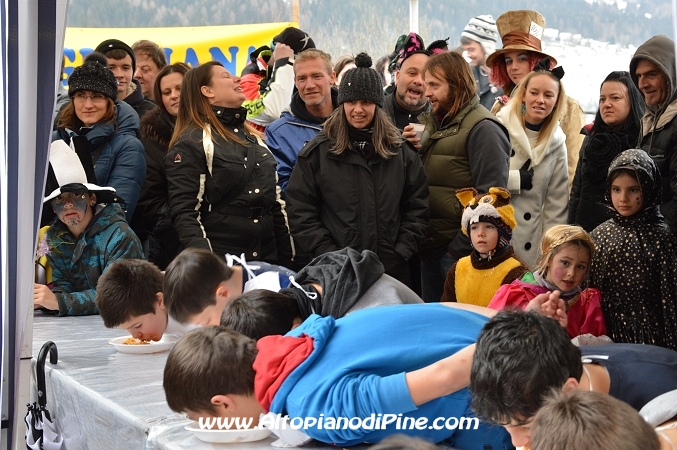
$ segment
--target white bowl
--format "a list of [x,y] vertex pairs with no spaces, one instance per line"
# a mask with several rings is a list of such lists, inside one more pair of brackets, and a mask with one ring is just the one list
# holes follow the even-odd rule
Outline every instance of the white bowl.
[[192,432],[199,439],[205,442],[216,443],[233,443],[258,441],[267,438],[271,432],[269,429],[256,427],[248,429],[201,429],[198,422],[193,422],[185,427],[185,429]]
[[179,338],[178,336],[171,334],[166,334],[158,341],[152,341],[148,344],[130,345],[121,343],[131,336],[125,336],[117,338],[111,339],[108,343],[114,346],[115,349],[123,353],[140,354],[157,353],[169,350]]

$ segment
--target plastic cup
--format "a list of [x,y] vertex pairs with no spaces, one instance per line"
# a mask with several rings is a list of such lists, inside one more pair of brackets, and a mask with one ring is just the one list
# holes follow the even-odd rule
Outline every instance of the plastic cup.
[[422,137],[423,133],[425,129],[425,125],[424,124],[414,123],[409,123],[409,125],[413,126],[413,128],[416,133],[416,137],[420,140]]

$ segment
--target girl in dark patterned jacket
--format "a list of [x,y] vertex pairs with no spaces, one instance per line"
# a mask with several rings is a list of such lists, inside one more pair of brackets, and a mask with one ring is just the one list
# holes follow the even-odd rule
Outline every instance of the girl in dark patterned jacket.
[[607,180],[607,200],[616,208],[614,216],[596,228],[591,234],[598,249],[593,257],[591,267],[590,286],[599,289],[602,295],[602,309],[606,323],[608,336],[615,342],[650,344],[677,350],[677,240],[663,218],[659,210],[661,199],[661,177],[655,162],[644,150],[631,149],[623,152],[611,163]]
[[580,150],[578,162],[570,196],[568,218],[568,224],[577,224],[589,232],[602,223],[612,217],[613,209],[605,200],[606,177],[611,161],[623,151],[634,147],[640,130],[640,122],[645,110],[644,102],[641,93],[633,83],[629,73],[624,71],[614,71],[609,74],[601,85],[599,107],[592,125],[584,127],[582,133],[587,135]]

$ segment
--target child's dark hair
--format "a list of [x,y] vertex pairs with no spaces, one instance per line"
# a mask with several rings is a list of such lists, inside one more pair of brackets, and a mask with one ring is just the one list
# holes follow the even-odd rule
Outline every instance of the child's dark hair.
[[296,301],[293,297],[283,294],[263,289],[257,289],[245,293],[238,297],[231,300],[226,306],[221,317],[221,326],[229,328],[256,340],[269,335],[284,335],[292,329],[295,320],[302,317]]
[[95,301],[106,328],[114,328],[134,317],[155,312],[155,304],[158,299],[156,294],[162,292],[163,276],[159,268],[147,261],[138,259],[123,259],[111,264],[98,280],[97,285]]
[[553,388],[561,388],[570,377],[579,380],[582,374],[581,352],[572,342],[565,329],[556,321],[532,312],[516,311],[501,311],[486,323],[478,338],[471,370],[470,387],[472,398],[472,407],[479,419],[502,425],[524,425],[537,413],[549,391]]
[[639,183],[638,176],[637,178],[637,174],[634,170],[627,168],[618,168],[620,169],[613,170],[609,175],[609,184],[613,183],[616,179],[622,175],[627,175],[637,182]]
[[163,287],[165,305],[170,315],[179,322],[186,323],[190,317],[200,313],[207,307],[216,304],[216,290],[221,283],[229,280],[232,275],[232,271],[221,258],[206,249],[189,248],[182,251],[166,268]]
[[179,339],[170,352],[164,369],[163,382],[167,403],[172,410],[178,412],[190,411],[216,413],[210,399],[216,395],[251,395],[254,391],[254,379],[255,373],[252,366],[257,353],[255,341],[232,330],[221,327],[204,327],[193,330]]

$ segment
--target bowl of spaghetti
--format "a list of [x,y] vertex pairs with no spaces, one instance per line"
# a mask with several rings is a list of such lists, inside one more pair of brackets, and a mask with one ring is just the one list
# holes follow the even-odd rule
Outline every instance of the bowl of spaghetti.
[[113,345],[115,349],[122,353],[141,354],[157,353],[167,351],[172,347],[179,337],[172,334],[166,334],[158,341],[144,340],[138,339],[128,336],[115,338],[108,341],[108,344]]

